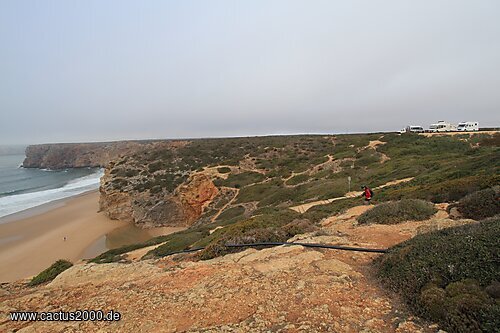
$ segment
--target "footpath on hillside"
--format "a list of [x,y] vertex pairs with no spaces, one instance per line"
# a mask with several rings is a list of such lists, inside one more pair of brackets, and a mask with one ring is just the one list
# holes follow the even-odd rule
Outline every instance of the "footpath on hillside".
[[[299,213],[305,213],[309,209],[315,206],[328,204],[336,201],[351,198],[358,197],[362,195],[362,191],[352,191],[347,193],[341,197],[332,198],[324,200],[320,200],[307,203],[295,206],[289,208]],[[375,190],[390,186],[399,184],[405,182],[411,181],[414,177],[409,177],[411,178],[406,178],[398,180],[388,182],[384,184],[374,188]]]

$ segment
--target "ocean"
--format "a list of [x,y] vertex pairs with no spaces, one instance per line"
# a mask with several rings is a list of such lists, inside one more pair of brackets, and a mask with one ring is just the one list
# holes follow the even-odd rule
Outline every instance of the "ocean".
[[99,179],[103,174],[103,170],[95,168],[79,168],[60,170],[26,169],[20,167],[25,157],[22,147],[17,146],[9,149],[0,149],[0,218],[31,208],[54,201],[77,195],[99,187]]

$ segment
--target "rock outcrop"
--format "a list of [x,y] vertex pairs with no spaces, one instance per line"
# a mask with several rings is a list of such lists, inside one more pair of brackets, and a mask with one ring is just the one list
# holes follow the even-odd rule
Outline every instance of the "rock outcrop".
[[28,168],[62,169],[67,168],[90,167],[105,167],[110,161],[115,159],[122,155],[133,153],[150,145],[154,144],[154,142],[146,141],[120,141],[118,142],[94,143],[72,143],[50,144],[31,145],[27,147],[25,151],[26,157],[23,163],[23,167]]
[[150,191],[139,192],[130,190],[131,192],[123,191],[123,188],[115,188],[111,186],[106,186],[109,173],[108,169],[101,180],[100,195],[100,208],[105,214],[111,218],[134,223],[138,226],[146,228],[150,227],[167,226],[189,226],[196,222],[198,218],[202,215],[204,208],[218,195],[219,191],[208,176],[201,174],[194,174],[187,181],[181,185],[172,193],[167,192],[153,193]]

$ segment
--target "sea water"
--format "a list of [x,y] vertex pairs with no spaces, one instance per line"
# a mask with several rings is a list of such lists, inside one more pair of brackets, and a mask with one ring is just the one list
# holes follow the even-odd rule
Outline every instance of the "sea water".
[[25,156],[22,149],[16,148],[0,150],[0,218],[38,206],[43,204],[73,196],[95,189],[99,188],[99,180],[103,173],[102,169],[90,168],[72,168],[61,170],[54,170],[23,168],[21,166]]

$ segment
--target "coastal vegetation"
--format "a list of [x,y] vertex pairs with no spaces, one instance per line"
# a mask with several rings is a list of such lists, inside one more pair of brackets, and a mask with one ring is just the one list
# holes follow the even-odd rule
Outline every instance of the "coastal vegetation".
[[357,219],[360,224],[372,223],[385,224],[394,224],[406,221],[418,221],[427,219],[437,212],[437,210],[432,203],[417,199],[402,199],[404,200],[385,202],[380,204],[360,215]]
[[463,198],[458,202],[457,206],[458,210],[464,217],[478,220],[500,214],[500,186],[495,186],[495,187],[486,189],[472,193]]
[[390,249],[388,253],[376,259],[375,264],[379,277],[388,288],[400,294],[410,307],[418,314],[442,325],[445,330],[452,332],[495,332],[500,326],[500,293],[498,253],[500,246],[500,217],[497,216],[480,222],[419,235]]
[[49,267],[31,279],[31,281],[27,284],[30,286],[35,286],[39,285],[43,283],[49,282],[56,278],[60,273],[73,266],[73,265],[70,261],[59,259]]

